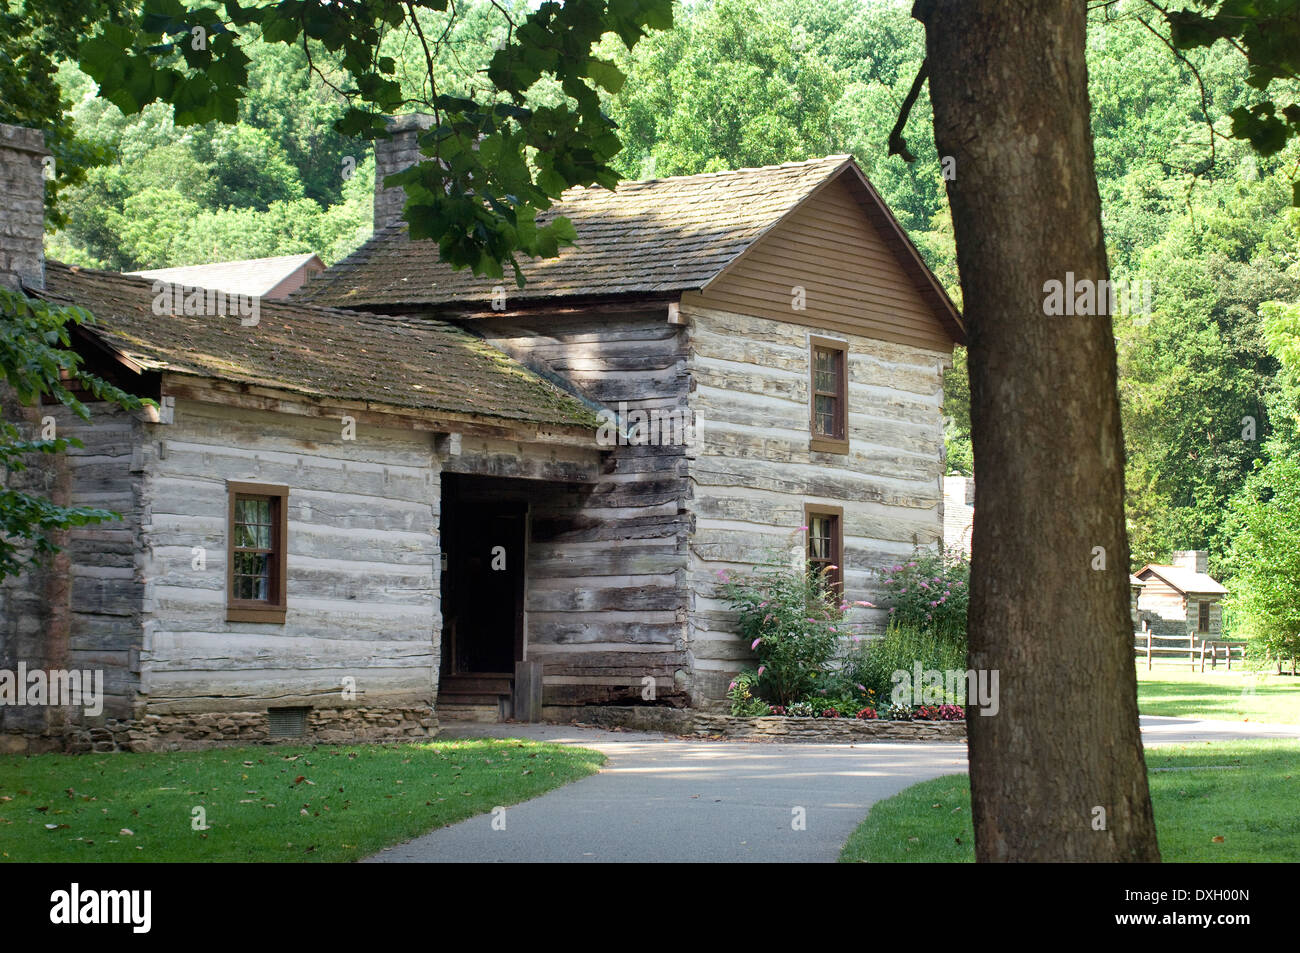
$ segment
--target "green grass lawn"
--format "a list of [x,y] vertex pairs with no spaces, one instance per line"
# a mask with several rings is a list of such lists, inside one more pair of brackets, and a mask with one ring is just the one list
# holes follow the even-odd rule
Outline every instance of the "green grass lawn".
[[[1161,746],[1145,750],[1161,856],[1168,862],[1300,862],[1300,816],[1294,808],[1300,788],[1300,740],[1274,739]],[[841,862],[974,862],[968,775],[962,773],[923,782],[873,806],[866,820],[858,827],[842,851]]]
[[1231,672],[1224,671],[1221,663],[1218,671],[1201,673],[1164,665],[1147,672],[1144,663],[1138,666],[1138,697],[1141,714],[1149,715],[1290,724],[1300,724],[1300,678],[1239,670],[1235,664]]
[[[405,745],[333,747],[253,747],[147,754],[0,756],[0,860],[33,862],[140,861],[351,861],[444,825],[525,800],[598,771],[605,756],[589,749],[509,739],[473,739]],[[208,830],[195,830],[195,807],[204,809]]]

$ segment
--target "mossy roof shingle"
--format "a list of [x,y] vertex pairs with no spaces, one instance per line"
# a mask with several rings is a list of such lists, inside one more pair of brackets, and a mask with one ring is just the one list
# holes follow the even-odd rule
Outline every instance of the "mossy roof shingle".
[[567,216],[576,228],[577,242],[552,259],[519,259],[527,284],[520,290],[510,281],[475,277],[469,269],[455,270],[439,260],[439,246],[433,241],[410,242],[404,223],[379,230],[355,253],[309,281],[293,295],[298,300],[339,307],[376,307],[489,301],[494,286],[505,283],[510,301],[558,297],[667,293],[701,288],[811,193],[853,161],[848,155],[837,156],[760,168],[621,183],[614,192],[600,187],[572,189],[538,220]]
[[55,303],[78,305],[94,314],[90,332],[142,368],[259,385],[316,397],[376,403],[392,407],[466,414],[546,425],[594,427],[596,416],[585,405],[482,340],[451,324],[424,318],[406,318],[316,307],[296,301],[260,300],[257,325],[243,326],[237,310],[228,307],[229,317],[155,311],[153,283],[145,279],[48,262],[43,297]]

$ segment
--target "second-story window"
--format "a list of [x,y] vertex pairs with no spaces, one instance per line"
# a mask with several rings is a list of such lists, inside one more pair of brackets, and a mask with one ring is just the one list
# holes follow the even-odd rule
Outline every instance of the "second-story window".
[[847,453],[849,448],[847,428],[847,343],[813,336],[810,340],[811,388],[811,450],[824,452]]

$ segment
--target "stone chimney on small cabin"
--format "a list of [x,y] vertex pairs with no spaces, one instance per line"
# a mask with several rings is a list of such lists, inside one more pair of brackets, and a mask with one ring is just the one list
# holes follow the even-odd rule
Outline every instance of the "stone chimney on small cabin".
[[49,154],[44,143],[44,134],[40,130],[0,123],[0,284],[16,290],[22,285],[35,289],[44,289],[44,160]]
[[433,124],[434,118],[426,114],[415,113],[396,117],[389,122],[389,138],[376,140],[374,144],[375,166],[374,232],[401,221],[406,192],[402,187],[384,188],[383,181],[387,175],[402,171],[419,162],[423,157],[419,151],[418,137]]
[[1202,550],[1194,551],[1176,551],[1172,554],[1171,565],[1204,574],[1208,573],[1208,551]]

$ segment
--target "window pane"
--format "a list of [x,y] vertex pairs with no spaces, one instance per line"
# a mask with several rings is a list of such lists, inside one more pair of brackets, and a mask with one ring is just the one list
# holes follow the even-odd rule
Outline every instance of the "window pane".
[[835,418],[836,414],[835,410],[836,398],[818,394],[815,398],[815,429],[818,434],[828,436],[836,436]]
[[235,547],[242,548],[271,549],[271,502],[269,498],[237,498],[235,505]]
[[235,552],[234,557],[233,589],[235,599],[266,601],[269,597],[270,558],[268,554],[243,552]]
[[809,525],[809,558],[815,560],[828,560],[832,558],[832,543],[830,529],[830,520],[823,516],[815,516],[810,518]]
[[814,382],[816,391],[838,392],[838,375],[839,365],[838,356],[835,352],[824,349],[815,349],[814,354]]

